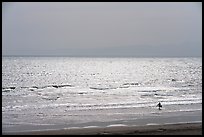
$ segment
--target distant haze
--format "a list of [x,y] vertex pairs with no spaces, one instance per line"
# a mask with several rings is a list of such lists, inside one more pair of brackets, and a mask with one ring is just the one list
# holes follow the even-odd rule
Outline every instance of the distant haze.
[[149,3],[151,2],[126,2],[83,2],[68,2],[64,3],[50,2],[4,2],[2,8],[2,55],[32,55],[55,56],[92,56],[115,57],[187,57],[191,56],[200,57],[202,56],[202,2],[165,2],[164,3],[158,2]]

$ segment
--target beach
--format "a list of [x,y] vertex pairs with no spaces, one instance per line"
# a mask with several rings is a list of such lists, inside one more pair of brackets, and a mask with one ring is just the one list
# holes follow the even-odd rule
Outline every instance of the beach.
[[116,126],[101,128],[94,127],[86,128],[73,128],[58,130],[50,130],[40,131],[20,132],[14,132],[9,134],[28,135],[202,135],[202,123],[184,123],[182,124],[174,124],[158,125],[138,126]]
[[3,134],[12,135],[68,135],[104,135],[108,134],[115,135],[152,135],[202,135],[202,111],[193,111],[191,112],[175,112],[169,113],[162,115],[161,114],[153,116],[147,115],[149,116],[144,116],[138,117],[134,119],[128,120],[121,120],[101,122],[94,122],[94,120],[91,122],[73,124],[61,125],[54,125],[56,126],[46,125],[20,125],[19,127],[15,126],[10,128],[6,127],[7,131],[3,130]]

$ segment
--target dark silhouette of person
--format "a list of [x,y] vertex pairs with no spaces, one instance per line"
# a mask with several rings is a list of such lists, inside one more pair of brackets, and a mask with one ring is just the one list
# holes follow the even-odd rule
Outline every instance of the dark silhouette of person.
[[160,111],[162,106],[161,104],[160,101],[157,105],[159,108]]

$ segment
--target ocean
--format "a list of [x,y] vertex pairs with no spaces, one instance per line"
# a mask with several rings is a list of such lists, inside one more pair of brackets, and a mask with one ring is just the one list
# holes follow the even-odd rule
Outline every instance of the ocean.
[[[111,121],[121,121],[116,124],[122,124],[143,118],[147,118],[152,116],[156,117],[167,116],[189,114],[197,111],[202,112],[202,58],[110,58],[56,57],[2,57],[2,128],[3,132],[25,130],[36,130],[56,128],[77,127],[85,125],[88,126],[99,126],[95,123],[102,123],[107,126],[105,123],[109,121],[109,127]],[[159,110],[156,106],[160,101],[163,109]],[[187,118],[183,121],[176,121],[178,122],[191,121]],[[203,118],[197,118],[198,122]]]

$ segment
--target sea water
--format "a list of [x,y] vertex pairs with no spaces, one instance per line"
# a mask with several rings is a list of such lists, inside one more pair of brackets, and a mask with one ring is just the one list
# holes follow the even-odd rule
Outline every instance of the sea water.
[[[70,125],[91,122],[104,122],[118,120],[130,120],[157,114],[166,114],[174,112],[190,112],[200,110],[202,111],[202,58],[88,58],[56,57],[3,57],[2,62],[2,123],[3,131],[14,129],[19,126],[22,131],[30,125],[35,126],[43,125],[47,126],[52,125]],[[156,106],[160,101],[162,105],[162,109],[160,112]]]

